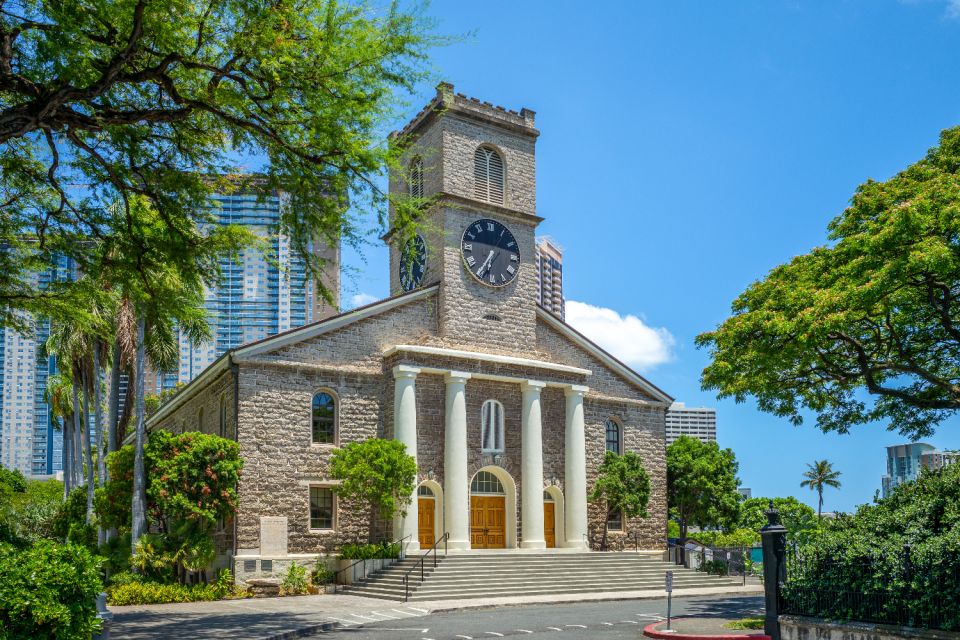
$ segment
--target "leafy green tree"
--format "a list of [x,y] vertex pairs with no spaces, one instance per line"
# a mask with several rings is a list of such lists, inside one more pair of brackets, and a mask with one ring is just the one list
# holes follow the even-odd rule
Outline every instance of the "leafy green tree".
[[[159,429],[150,435],[145,451],[146,487],[148,524],[168,533],[178,522],[190,522],[209,527],[234,513],[237,505],[239,476],[243,463],[239,455],[239,445],[235,442],[215,435],[191,432],[176,435]],[[96,492],[96,510],[98,517],[109,526],[127,530],[131,525],[129,504],[132,497],[135,453],[133,445],[126,445],[106,458],[110,473],[108,483]]]
[[[142,196],[160,215],[165,238],[188,247],[202,241],[210,192],[242,188],[266,195],[280,189],[291,196],[278,224],[314,277],[325,265],[310,248],[316,239],[361,242],[363,223],[348,215],[347,204],[369,203],[383,216],[387,199],[372,178],[399,152],[396,145],[382,145],[382,134],[396,112],[397,92],[411,92],[426,75],[426,50],[440,40],[428,34],[431,27],[419,9],[332,0],[263,3],[174,0],[93,3],[81,0],[52,3],[19,0],[5,11],[0,28],[4,44],[0,53],[0,240],[7,249],[0,254],[0,310],[4,323],[23,325],[22,310],[68,319],[82,297],[68,298],[74,284],[60,281],[41,294],[32,288],[26,275],[50,263],[53,255],[71,255],[86,273],[93,259],[87,248],[116,234],[111,206],[126,224],[119,231],[145,259],[138,276],[146,288],[150,265],[159,254],[179,268],[190,263],[193,251],[181,254],[143,234],[135,222],[134,199]],[[266,168],[255,179],[235,175],[238,155],[266,159]]]
[[819,500],[817,514],[818,520],[822,518],[823,495],[824,488],[830,487],[839,489],[841,485],[839,478],[841,472],[833,470],[832,465],[828,460],[820,460],[808,465],[808,470],[804,472],[803,476],[804,480],[800,484],[801,487],[807,487],[813,490],[817,491]]
[[330,476],[341,481],[336,489],[337,495],[344,500],[357,502],[369,506],[381,519],[388,519],[398,515],[405,515],[416,485],[417,466],[413,457],[406,453],[405,445],[395,440],[374,438],[359,442],[353,442],[333,451],[330,463]]
[[738,527],[758,532],[768,521],[766,514],[771,500],[780,514],[782,523],[788,530],[791,539],[802,532],[811,530],[817,527],[814,510],[809,506],[801,502],[792,496],[774,498],[756,497],[745,500],[740,506],[740,513]]
[[[153,578],[186,580],[189,572],[203,572],[215,558],[215,550],[210,534],[217,521],[234,515],[237,504],[237,489],[242,462],[236,442],[215,435],[192,432],[174,434],[164,431],[151,433],[144,451],[145,478],[146,482],[144,512],[147,526],[159,532],[154,534],[145,533],[131,546],[133,553],[132,566]],[[134,445],[126,445],[108,456],[109,478],[103,487],[97,489],[95,500],[97,515],[104,524],[124,532],[132,529],[131,501],[134,489],[136,451]]]
[[[926,622],[934,622],[945,629],[960,629],[960,607],[954,606],[960,599],[960,583],[957,579],[960,562],[960,465],[951,465],[935,471],[923,470],[917,480],[897,485],[889,497],[859,507],[855,513],[824,522],[823,533],[801,546],[797,553],[804,559],[792,571],[783,593],[789,597],[813,593],[861,592],[877,596],[856,601],[846,598],[820,598],[810,603],[815,615],[836,619],[856,619],[863,613],[895,620],[907,609],[918,626],[928,626]],[[905,545],[910,545],[910,571],[905,561]]]
[[761,409],[800,424],[803,410],[815,411],[820,429],[845,433],[854,425],[883,420],[905,435],[918,438],[932,434],[936,426],[960,407],[960,320],[960,209],[957,195],[960,184],[960,127],[942,131],[939,146],[930,150],[926,157],[885,182],[867,181],[858,188],[848,208],[829,224],[829,243],[772,270],[763,280],[753,283],[732,305],[733,315],[713,331],[697,336],[698,346],[710,348],[712,362],[703,372],[702,385],[740,402],[753,395]]
[[687,540],[688,526],[729,528],[736,523],[739,513],[740,495],[737,490],[739,483],[737,476],[738,464],[732,450],[719,448],[716,442],[707,443],[687,436],[681,436],[667,448],[667,495],[670,512],[679,522],[681,543]]
[[606,509],[606,514],[603,538],[601,544],[602,548],[606,548],[608,528],[607,523],[612,515],[622,512],[624,518],[647,517],[646,509],[650,494],[650,482],[649,477],[643,466],[641,457],[634,452],[628,451],[621,455],[611,451],[607,451],[603,462],[598,470],[598,475],[589,497],[589,501],[604,502]]
[[20,541],[24,544],[31,544],[43,538],[52,538],[53,523],[63,502],[63,492],[62,483],[56,479],[40,480],[27,479],[23,486],[23,491],[14,492],[7,503],[0,495],[0,531],[5,530],[13,533],[13,539],[6,539],[11,542]]
[[4,638],[18,638],[72,640],[89,640],[101,627],[96,615],[96,596],[102,589],[98,559],[82,546],[57,544],[48,540],[42,540],[24,550],[17,550],[8,545],[0,544],[0,607],[0,629]]

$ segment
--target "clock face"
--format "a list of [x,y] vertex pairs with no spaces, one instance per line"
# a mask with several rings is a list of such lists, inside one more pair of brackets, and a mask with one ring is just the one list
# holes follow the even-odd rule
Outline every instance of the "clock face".
[[423,238],[418,234],[411,238],[401,252],[399,270],[399,280],[404,291],[410,291],[420,286],[424,276],[426,264],[426,246]]
[[465,266],[473,276],[488,286],[501,287],[513,281],[519,272],[520,264],[520,254],[518,245],[511,231],[498,221],[490,219],[480,219],[470,224],[463,233],[461,250]]

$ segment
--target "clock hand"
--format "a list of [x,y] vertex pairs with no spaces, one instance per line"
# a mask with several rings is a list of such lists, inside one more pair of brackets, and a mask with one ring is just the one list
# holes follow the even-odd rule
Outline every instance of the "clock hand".
[[495,251],[491,250],[488,256],[477,272],[478,277],[482,277],[483,273],[488,269],[492,261]]

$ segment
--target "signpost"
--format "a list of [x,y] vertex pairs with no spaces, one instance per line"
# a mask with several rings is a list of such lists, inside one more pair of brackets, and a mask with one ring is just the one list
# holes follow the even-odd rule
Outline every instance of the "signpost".
[[673,571],[666,571],[665,576],[665,589],[667,593],[667,625],[666,630],[671,631],[672,596],[673,584]]

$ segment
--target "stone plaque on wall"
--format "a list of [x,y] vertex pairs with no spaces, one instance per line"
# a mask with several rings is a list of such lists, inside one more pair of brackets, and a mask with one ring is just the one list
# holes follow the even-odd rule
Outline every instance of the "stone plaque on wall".
[[280,517],[262,516],[260,519],[260,554],[263,556],[283,556],[287,555],[288,530],[288,521],[287,517]]

